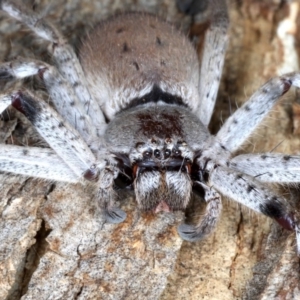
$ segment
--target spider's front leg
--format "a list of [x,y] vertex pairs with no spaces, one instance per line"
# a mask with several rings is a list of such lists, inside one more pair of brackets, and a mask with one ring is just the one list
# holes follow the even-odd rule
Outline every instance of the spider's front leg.
[[[122,222],[127,215],[119,209],[114,207],[114,194],[113,187],[114,179],[117,174],[114,159],[106,150],[103,144],[98,161],[95,156],[79,133],[53,109],[49,105],[28,92],[19,91],[0,97],[0,108],[5,108],[10,104],[15,108],[26,116],[38,132],[45,140],[53,150],[49,149],[42,149],[31,147],[23,147],[3,145],[0,151],[0,170],[35,177],[68,182],[77,182],[81,180],[85,180],[94,182],[95,188],[99,190],[97,201],[104,214],[107,222],[116,223]],[[12,151],[9,155],[8,151]]]
[[252,95],[250,99],[233,114],[225,123],[215,137],[211,137],[206,143],[203,148],[203,150],[196,160],[201,169],[205,169],[209,172],[217,165],[226,167],[230,165],[230,159],[233,152],[238,150],[243,143],[244,143],[275,105],[282,95],[284,94],[293,86],[300,88],[300,73],[295,72],[276,77],[271,79],[266,83],[256,92]]
[[293,86],[300,88],[300,72],[294,72],[287,74],[272,78],[254,93],[249,100],[242,105],[224,124],[216,136],[216,140],[229,151],[233,152],[239,149],[242,144],[246,141],[267,114],[271,111],[282,95],[283,95]]
[[227,166],[232,153],[238,150],[254,131],[264,118],[273,108],[282,95],[283,95],[293,86],[300,88],[300,73],[295,72],[272,78],[253,94],[249,100],[236,111],[233,115],[228,118],[215,137],[212,137],[204,146],[201,155],[198,159],[198,163],[202,169],[208,165],[209,170],[214,164],[225,166]]
[[[269,188],[261,183],[259,177],[255,178],[257,174],[253,173],[254,165],[263,172],[264,171],[270,175],[262,174],[262,181],[266,181],[297,182],[299,170],[298,157],[293,157],[286,155],[276,156],[267,154],[254,157],[236,158],[231,160],[232,152],[237,150],[274,106],[279,98],[290,89],[292,85],[300,87],[300,73],[290,73],[270,80],[264,85],[240,108],[228,119],[218,133],[216,137],[212,137],[208,140],[201,153],[197,159],[197,163],[202,171],[206,173],[210,184],[221,194],[230,198],[256,211],[264,214],[274,219],[282,226],[287,229],[296,231],[298,253],[300,254],[299,216],[296,210],[282,197],[277,195]],[[273,165],[277,159],[281,162],[276,166],[268,167],[267,161],[271,161]],[[277,175],[277,171],[284,169],[282,173]],[[253,158],[253,164],[249,167],[250,162]],[[269,179],[274,176],[273,180]],[[262,170],[259,166],[263,166]]]
[[126,213],[119,208],[115,206],[115,201],[117,196],[113,186],[114,186],[114,180],[118,174],[118,170],[117,170],[115,165],[110,164],[100,171],[98,179],[96,183],[96,188],[98,192],[96,196],[96,203],[101,213],[103,213],[106,222],[115,224],[123,222],[126,218]]
[[178,232],[182,239],[189,241],[197,241],[202,239],[209,235],[215,228],[220,216],[222,210],[222,206],[221,197],[217,191],[213,187],[209,187],[201,182],[197,182],[204,190],[205,194],[204,199],[207,205],[204,214],[196,225],[181,224],[178,228]]
[[299,214],[295,208],[282,197],[274,193],[272,189],[266,186],[253,177],[232,169],[220,166],[218,166],[213,170],[211,171],[209,179],[210,183],[223,195],[238,202],[251,209],[274,219],[285,229],[295,231],[297,240],[297,250],[299,256],[300,254],[300,222]]

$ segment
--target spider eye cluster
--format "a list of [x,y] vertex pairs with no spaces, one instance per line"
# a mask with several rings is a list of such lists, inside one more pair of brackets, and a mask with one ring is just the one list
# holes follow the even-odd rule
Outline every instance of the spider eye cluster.
[[182,172],[190,174],[191,170],[191,166],[193,159],[194,153],[189,147],[186,142],[176,139],[169,138],[161,139],[156,138],[152,138],[145,142],[141,142],[137,143],[132,151],[129,156],[133,170],[133,177],[135,178],[139,176],[145,172],[150,172],[157,171],[161,173],[164,173],[169,171]]
[[173,148],[175,149],[166,149],[161,151],[158,149],[153,150],[151,149],[147,150],[143,152],[143,158],[145,159],[149,159],[153,157],[157,159],[162,159],[160,158],[167,159],[173,154],[174,157],[179,157],[182,155],[182,151],[177,148]]
[[145,142],[138,142],[129,154],[114,153],[118,162],[119,174],[115,180],[115,184],[118,189],[132,188],[134,182],[137,177],[146,172],[151,172],[155,171],[163,173],[170,171],[187,173],[191,176],[192,165],[194,153],[184,141],[175,141],[170,138],[165,139],[165,140],[153,138]]

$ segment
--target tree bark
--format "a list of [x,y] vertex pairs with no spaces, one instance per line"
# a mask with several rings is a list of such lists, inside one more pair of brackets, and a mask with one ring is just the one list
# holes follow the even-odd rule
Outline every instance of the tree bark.
[[[224,208],[221,219],[215,232],[205,240],[195,243],[182,242],[177,234],[176,227],[184,218],[183,213],[151,215],[138,215],[133,196],[121,202],[128,215],[126,222],[119,225],[99,224],[95,207],[88,190],[81,185],[67,185],[0,173],[0,212],[0,299],[88,299],[300,299],[299,264],[295,249],[295,235],[282,229],[270,219],[248,210],[225,198],[223,202]],[[217,104],[210,128],[215,134],[224,120],[261,85],[271,77],[299,69],[298,60],[300,52],[300,1],[287,2],[274,0],[254,1],[233,1],[229,3],[231,24],[229,34],[229,45]],[[27,4],[40,11],[59,26],[77,50],[86,33],[98,22],[117,12],[132,10],[145,10],[165,17],[190,33],[193,38],[201,40],[206,26],[200,15],[195,17],[195,21],[191,26],[191,19],[178,11],[174,1],[169,0],[143,1],[119,1],[67,0],[64,5],[60,0],[25,0]],[[300,133],[298,94],[293,90],[282,99],[251,138],[243,146],[240,152],[245,153],[273,151],[299,155]],[[47,43],[37,38],[16,21],[0,13],[0,61],[8,61],[18,55],[51,61],[47,52]],[[0,122],[0,143],[48,146],[40,138],[25,118],[10,108],[3,116]],[[1,90],[17,89],[24,85],[47,99],[46,94],[39,79],[30,79],[23,82],[1,83]],[[298,202],[299,192],[295,189],[274,187],[291,201]]]

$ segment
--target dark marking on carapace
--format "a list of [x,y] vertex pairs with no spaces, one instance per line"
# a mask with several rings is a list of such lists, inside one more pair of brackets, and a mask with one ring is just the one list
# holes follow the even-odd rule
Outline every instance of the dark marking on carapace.
[[[189,15],[194,16],[200,12],[206,11],[209,1],[201,1],[195,0],[193,1],[176,1],[178,9],[184,13]],[[222,16],[222,17],[221,21],[223,19],[223,15]],[[215,18],[217,17],[215,16],[214,16]]]
[[39,117],[41,111],[41,107],[39,103],[29,96],[24,94],[20,91],[14,95],[14,96],[12,100],[12,106],[16,109],[22,113],[27,117],[29,121],[35,124]]
[[155,115],[151,115],[146,113],[142,113],[138,114],[138,118],[140,123],[140,129],[144,134],[150,138],[153,136],[158,136],[156,137],[163,138],[170,137],[174,135],[178,136],[182,136],[183,133],[182,128],[181,114],[177,111],[173,111],[172,114],[164,112]]
[[67,62],[71,61],[72,58],[70,57],[66,57],[63,59],[62,60],[63,63],[67,63]]

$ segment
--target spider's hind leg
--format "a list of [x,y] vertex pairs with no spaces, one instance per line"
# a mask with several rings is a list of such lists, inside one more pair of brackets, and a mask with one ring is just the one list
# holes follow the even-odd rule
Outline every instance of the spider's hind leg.
[[[108,156],[105,160],[105,155],[98,160],[91,151],[86,143],[76,130],[53,109],[46,103],[32,94],[26,91],[17,91],[9,94],[0,96],[0,108],[4,110],[7,106],[11,105],[26,116],[31,122],[38,132],[53,149],[44,149],[3,145],[0,151],[0,170],[36,177],[59,181],[76,182],[83,178],[88,181],[95,182],[96,187],[99,191],[97,201],[106,221],[110,223],[121,223],[126,217],[126,213],[114,206],[115,194],[113,190],[113,185],[117,170],[115,170],[113,159]],[[9,155],[9,151],[14,152]]]
[[37,35],[51,43],[50,49],[59,71],[62,75],[70,84],[73,88],[78,98],[84,107],[86,112],[91,118],[98,132],[98,136],[104,133],[106,126],[105,118],[96,100],[91,95],[88,89],[84,73],[77,57],[74,51],[57,28],[50,22],[44,19],[37,13],[28,8],[21,3],[10,0],[2,0],[0,3],[0,8],[14,18],[20,21],[26,25]]
[[205,35],[203,50],[203,54],[201,60],[199,90],[201,102],[197,112],[199,118],[205,126],[209,125],[217,97],[226,52],[228,36],[227,32],[229,25],[229,19],[225,0],[215,0],[209,2],[211,13],[212,15],[210,25]]
[[59,114],[73,126],[77,130],[87,143],[96,138],[96,130],[90,118],[86,113],[82,104],[78,99],[78,98],[68,81],[63,78],[56,68],[41,61],[19,57],[13,61],[1,64],[0,65],[0,80],[3,79],[7,80],[11,78],[22,79],[31,76],[37,75],[41,77],[45,84],[54,105]]

